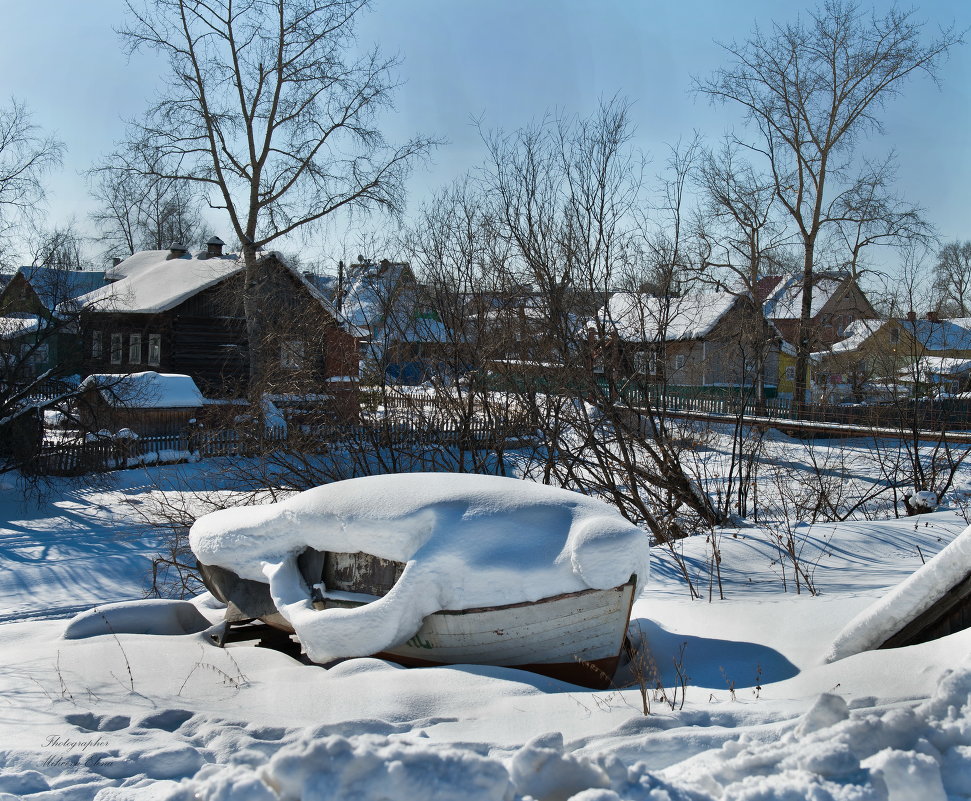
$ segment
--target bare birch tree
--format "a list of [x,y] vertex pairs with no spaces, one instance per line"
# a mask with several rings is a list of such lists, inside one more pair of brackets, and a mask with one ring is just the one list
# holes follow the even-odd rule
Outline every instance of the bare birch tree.
[[861,194],[860,183],[867,180],[866,170],[857,170],[854,156],[862,135],[882,131],[878,111],[902,89],[905,79],[918,71],[935,78],[939,64],[960,37],[951,29],[926,42],[922,24],[915,20],[912,12],[892,10],[882,17],[866,14],[851,0],[828,0],[820,7],[790,24],[774,23],[767,33],[757,28],[745,42],[722,45],[732,62],[708,79],[696,81],[696,89],[715,101],[740,105],[756,133],[752,140],[739,142],[761,157],[771,175],[776,197],[794,230],[802,252],[802,295],[796,366],[796,401],[804,404],[812,339],[810,328],[813,287],[819,251],[838,224],[854,219],[841,199]]
[[132,51],[144,48],[166,55],[171,69],[162,99],[133,128],[133,149],[151,154],[120,166],[141,175],[147,163],[160,165],[149,173],[154,177],[194,182],[207,191],[211,206],[225,211],[240,242],[246,267],[245,305],[252,386],[258,384],[268,353],[263,353],[264,325],[260,299],[267,276],[261,275],[257,253],[279,238],[320,221],[336,211],[401,210],[404,178],[416,158],[428,152],[432,141],[419,137],[393,147],[386,142],[375,115],[391,103],[394,86],[390,71],[396,64],[374,50],[355,57],[355,17],[368,5],[365,0],[152,0],[136,8],[134,0],[128,3],[132,21],[121,31]]

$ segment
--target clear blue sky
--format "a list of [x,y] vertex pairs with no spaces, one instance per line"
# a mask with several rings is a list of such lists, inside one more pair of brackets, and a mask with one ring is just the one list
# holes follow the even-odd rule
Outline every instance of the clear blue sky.
[[[788,19],[802,6],[765,0],[476,0],[378,0],[359,26],[361,44],[378,43],[385,52],[402,57],[397,110],[384,121],[389,140],[396,141],[420,132],[449,140],[434,156],[434,164],[413,176],[408,201],[412,208],[437,187],[479,163],[484,153],[471,117],[480,117],[486,128],[515,129],[553,110],[582,114],[592,113],[601,97],[619,94],[632,101],[638,143],[660,171],[667,145],[697,130],[712,140],[741,120],[733,109],[712,107],[688,93],[692,75],[705,76],[726,59],[716,42],[744,38],[756,23]],[[125,14],[122,0],[2,0],[3,24],[0,28],[0,72],[6,79],[2,94],[28,103],[39,125],[60,137],[68,147],[64,169],[50,178],[49,220],[60,223],[73,215],[83,221],[92,208],[82,172],[107,153],[123,134],[123,119],[137,115],[154,98],[162,65],[148,55],[128,61],[114,32]],[[867,144],[875,155],[894,148],[900,164],[899,190],[922,207],[945,240],[971,237],[971,44],[956,48],[942,72],[942,89],[920,76],[910,82],[884,113],[886,135]],[[960,30],[971,26],[970,0],[925,0],[916,11],[931,26],[956,24]]]

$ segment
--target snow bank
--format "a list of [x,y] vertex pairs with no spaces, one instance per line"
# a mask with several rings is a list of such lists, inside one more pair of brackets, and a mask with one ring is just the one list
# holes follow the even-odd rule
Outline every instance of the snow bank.
[[[755,734],[727,742],[722,747],[659,772],[683,789],[701,793],[698,799],[828,799],[835,801],[860,801],[864,799],[888,799],[892,801],[936,801],[967,796],[971,786],[969,767],[971,735],[967,722],[971,709],[971,673],[964,669],[943,678],[932,698],[914,707],[851,713],[839,696],[824,694],[792,731],[770,740]],[[623,798],[641,799],[649,796],[624,794]]]
[[83,639],[95,636],[120,633],[162,635],[178,635],[201,632],[210,627],[210,622],[201,614],[196,606],[188,601],[166,600],[161,599],[113,603],[97,606],[74,617],[63,632],[64,639]]
[[[532,739],[505,758],[474,743],[445,744],[408,732],[359,733],[348,730],[338,735],[329,727],[304,732],[281,744],[258,742],[263,750],[277,749],[265,760],[243,747],[245,734],[220,731],[220,739],[237,738],[237,748],[226,748],[229,764],[208,764],[180,782],[168,797],[172,801],[231,799],[235,801],[336,801],[340,799],[465,799],[469,801],[568,801],[878,801],[940,801],[967,797],[971,791],[971,730],[968,726],[971,674],[963,670],[943,678],[932,697],[917,705],[851,710],[839,695],[825,694],[799,719],[759,725],[726,738],[723,744],[659,770],[650,768],[650,750],[690,749],[689,741],[705,736],[699,733],[678,735],[656,717],[624,727],[629,745],[624,759],[607,752],[578,754],[557,731]],[[691,729],[720,728],[695,724]]]
[[[244,578],[268,583],[275,605],[296,631],[309,655],[317,662],[376,653],[406,640],[417,631],[425,617],[437,611],[533,601],[556,594],[621,585],[634,573],[642,586],[647,579],[649,556],[648,536],[600,501],[565,490],[513,479],[465,474],[415,473],[353,479],[315,488],[276,504],[223,510],[200,518],[191,529],[190,544],[201,563],[224,567]],[[400,579],[386,596],[359,608],[315,610],[295,560],[307,546],[321,551],[362,552],[407,564]]]
[[943,595],[966,577],[971,567],[971,527],[968,527],[936,556],[880,599],[852,619],[836,638],[826,661],[832,662],[860,652],[878,647],[907,623],[928,609]]

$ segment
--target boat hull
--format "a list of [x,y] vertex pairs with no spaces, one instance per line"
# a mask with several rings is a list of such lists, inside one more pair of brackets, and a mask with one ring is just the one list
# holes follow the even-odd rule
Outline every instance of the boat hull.
[[[609,589],[588,589],[521,603],[459,610],[442,610],[426,617],[418,631],[405,641],[374,655],[410,666],[442,666],[460,664],[503,666],[526,670],[584,686],[602,688],[609,686],[619,663],[634,598],[635,577],[626,583]],[[240,579],[228,571],[200,565],[207,588],[228,605],[227,620],[233,622],[257,618],[281,630],[292,632],[292,628],[273,605],[267,585]],[[318,609],[360,606],[362,601],[325,597],[314,601]]]

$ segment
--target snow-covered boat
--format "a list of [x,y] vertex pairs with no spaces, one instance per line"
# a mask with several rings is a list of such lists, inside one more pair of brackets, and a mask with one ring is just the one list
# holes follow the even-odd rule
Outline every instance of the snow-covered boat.
[[[457,610],[441,610],[425,617],[418,631],[406,640],[373,655],[412,667],[463,664],[495,665],[527,670],[579,685],[600,688],[608,687],[619,663],[635,595],[636,577],[632,575],[628,582],[609,589],[588,589],[556,595],[533,601]],[[243,580],[225,569],[199,564],[206,587],[227,606],[226,621],[232,625],[258,619],[279,630],[293,634],[294,629],[273,604],[267,583]],[[313,592],[314,609],[356,608],[375,601],[381,596],[353,590],[354,586],[375,587],[366,577],[376,574],[368,568],[374,564],[379,574],[389,564],[365,554],[334,554],[324,555],[325,572],[332,575],[327,589]],[[340,582],[333,579],[333,564],[355,565],[354,575],[365,579],[360,582]]]
[[523,668],[589,686],[607,686],[619,662],[633,601],[647,576],[649,561],[648,537],[603,502],[565,490],[507,478],[461,474],[407,474],[348,480],[312,489],[275,504],[223,510],[198,519],[189,536],[207,588],[227,605],[228,623],[256,619],[296,635],[310,660],[324,664],[345,657],[381,656],[411,665],[482,664]]

